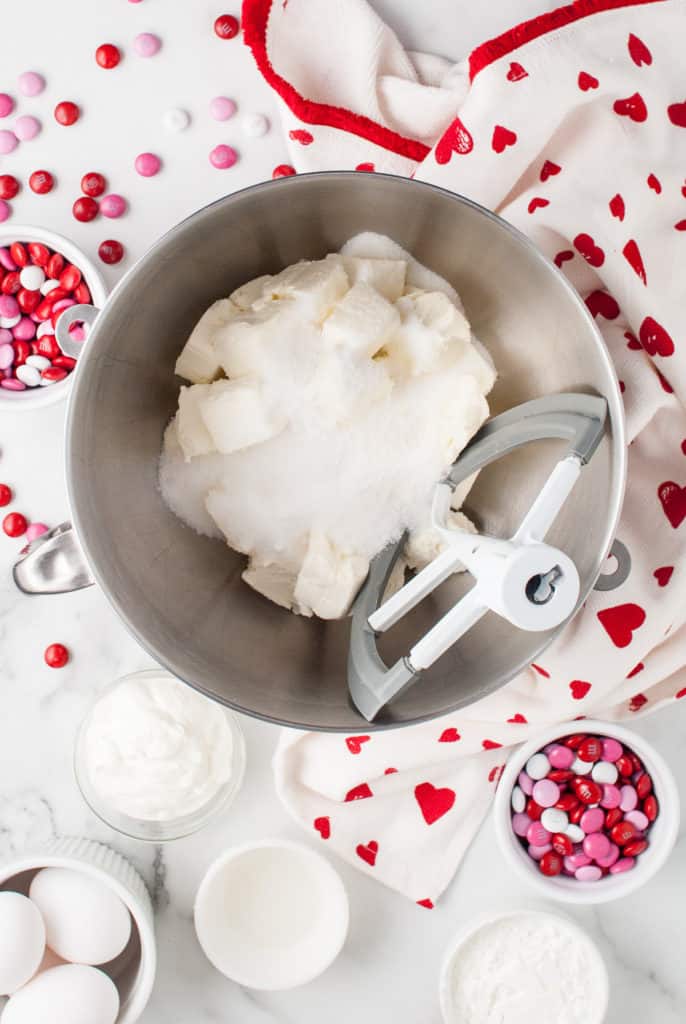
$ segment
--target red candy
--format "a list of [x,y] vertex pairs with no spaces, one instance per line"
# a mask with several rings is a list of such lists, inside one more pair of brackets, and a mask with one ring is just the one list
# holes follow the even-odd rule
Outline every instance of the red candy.
[[611,830],[616,825],[623,820],[623,813],[618,806],[607,811],[605,818],[605,826],[607,830]]
[[586,738],[586,734],[574,734],[566,738],[565,738],[563,742],[565,746],[575,750],[579,748],[581,744]]
[[571,812],[580,806],[578,798],[573,793],[568,792],[561,794],[561,796],[554,806],[557,810],[562,810],[568,813]]
[[51,173],[45,170],[37,170],[32,173],[29,178],[29,185],[33,192],[37,194],[46,194],[50,192],[54,185],[54,179]]
[[48,357],[51,361],[60,355],[60,349],[53,334],[45,334],[31,346],[35,347],[36,353]]
[[7,485],[3,483],[0,483],[0,507],[6,506],[11,502],[13,495],[11,488]]
[[544,809],[536,803],[532,798],[529,798],[525,808],[525,813],[534,821],[539,820]]
[[44,659],[47,665],[52,668],[60,668],[65,666],[69,660],[69,651],[62,643],[53,643],[48,646],[44,653]]
[[91,294],[85,282],[81,282],[73,291],[73,296],[77,303],[82,304],[86,304],[91,302]]
[[601,740],[597,737],[594,736],[585,738],[579,746],[577,752],[577,756],[583,761],[589,763],[595,762],[601,759],[602,755],[602,745]]
[[223,14],[216,18],[214,25],[214,32],[219,38],[228,40],[233,38],[239,33],[239,23],[237,18],[228,14]]
[[548,774],[547,778],[559,784],[569,781],[574,777],[574,772],[569,770],[557,769],[553,769]]
[[103,175],[97,172],[89,172],[81,178],[81,188],[84,194],[91,197],[97,197],[103,194],[106,188],[106,180]]
[[104,69],[111,69],[117,66],[121,59],[121,54],[119,49],[115,45],[107,43],[99,46],[95,52],[95,58],[98,65]]
[[571,784],[575,794],[582,803],[590,805],[599,803],[602,797],[602,791],[599,785],[592,781],[583,777],[577,777],[572,780]]
[[61,381],[67,376],[67,371],[60,367],[52,366],[42,370],[41,375],[42,379],[54,383]]
[[551,840],[551,844],[554,851],[562,856],[570,856],[573,851],[573,844],[571,839],[564,833],[554,834]]
[[637,839],[625,844],[623,850],[623,857],[636,857],[643,853],[649,846],[648,842],[642,839]]
[[60,287],[64,289],[68,292],[74,290],[79,284],[82,278],[81,271],[72,264],[68,264],[64,269],[59,278]]
[[0,199],[5,200],[11,200],[18,194],[20,187],[18,180],[13,175],[5,174],[0,176]]
[[16,295],[21,289],[20,275],[18,271],[11,271],[5,275],[0,286],[0,291],[6,295]]
[[626,752],[620,756],[620,757],[615,763],[620,775],[625,778],[628,778],[633,772],[633,765],[631,759]]
[[35,315],[40,322],[48,320],[51,316],[53,300],[48,298],[44,298],[35,311]]
[[12,345],[15,353],[14,364],[15,366],[19,366],[25,363],[31,352],[30,346],[28,342],[23,340],[13,340]]
[[124,254],[124,247],[118,240],[110,239],[102,242],[98,249],[98,253],[101,260],[108,265],[112,265],[120,262]]
[[47,266],[47,274],[50,279],[58,279],[65,265],[64,257],[59,253],[53,253],[53,255],[49,258]]
[[18,537],[24,534],[28,526],[28,522],[23,514],[14,512],[6,515],[3,520],[2,527],[7,536],[14,538]]
[[27,249],[32,262],[32,263],[42,268],[46,268],[50,257],[50,251],[46,246],[41,243],[33,242],[28,242]]
[[80,118],[80,109],[76,104],[70,101],[63,101],[58,103],[54,110],[54,116],[56,121],[63,126],[71,126]]
[[75,201],[72,208],[73,215],[79,222],[88,222],[94,219],[99,214],[99,205],[96,200],[88,196],[82,196]]
[[575,824],[579,824],[581,818],[587,809],[583,803],[577,801],[577,805],[574,809],[569,812],[569,819],[570,823]]
[[657,818],[658,812],[658,804],[655,796],[651,794],[643,801],[643,812],[648,818],[651,823]]
[[74,358],[61,354],[52,358],[53,366],[59,367],[67,370],[71,370],[75,367],[76,361]]
[[15,242],[10,245],[10,255],[15,264],[19,267],[22,268],[28,265],[29,261],[29,256],[24,246],[19,242]]
[[21,311],[26,314],[30,314],[34,312],[41,301],[41,295],[40,291],[30,291],[26,289],[20,289],[16,296],[17,302]]
[[550,878],[561,874],[563,863],[562,858],[559,853],[552,850],[545,853],[539,862],[539,868],[542,873]]
[[280,164],[275,167],[272,173],[272,179],[274,179],[290,176],[297,174],[295,168],[287,164]]
[[637,831],[634,825],[630,821],[623,820],[610,830],[610,839],[619,846],[623,847],[637,836]]
[[644,800],[652,791],[652,778],[645,772],[642,771],[635,783],[636,792],[640,800]]

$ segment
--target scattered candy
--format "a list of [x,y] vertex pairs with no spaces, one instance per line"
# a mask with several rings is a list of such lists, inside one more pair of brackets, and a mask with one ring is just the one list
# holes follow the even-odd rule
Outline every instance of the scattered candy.
[[170,108],[163,116],[163,126],[166,131],[173,134],[179,133],[187,129],[190,124],[191,118],[189,113],[185,110],[181,108]]
[[121,52],[115,45],[107,43],[99,46],[95,52],[95,58],[98,65],[104,69],[113,69],[120,63],[121,57]]
[[75,201],[72,208],[73,215],[79,222],[88,222],[92,220],[98,215],[99,209],[99,205],[96,200],[88,196],[82,196]]
[[138,174],[145,177],[150,177],[156,175],[159,171],[161,167],[161,162],[159,157],[152,153],[147,152],[138,155],[135,160],[135,168]]
[[32,542],[39,537],[48,532],[49,528],[44,524],[40,522],[34,522],[29,525],[26,532],[26,538],[28,542]]
[[24,115],[17,118],[14,123],[13,129],[16,136],[20,141],[29,141],[35,138],[41,132],[41,123],[37,118],[28,115]]
[[54,116],[56,121],[63,126],[71,126],[80,118],[80,108],[74,103],[70,101],[64,101],[57,104],[54,110]]
[[250,138],[256,138],[261,137],[268,133],[270,127],[270,123],[266,116],[259,113],[252,113],[244,116],[241,125],[244,135]]
[[238,158],[237,152],[231,147],[227,145],[222,144],[215,147],[209,154],[209,159],[212,166],[218,169],[227,169],[233,166],[236,162]]
[[69,660],[69,651],[62,643],[53,643],[48,646],[44,653],[44,659],[47,665],[52,668],[60,668],[65,666]]
[[275,167],[272,173],[272,179],[294,175],[296,174],[295,168],[287,164],[280,164]]
[[562,873],[581,882],[597,882],[605,876],[631,870],[639,858],[649,847],[648,833],[659,812],[651,777],[639,757],[613,738],[584,734],[574,734],[544,748],[529,758],[512,791],[511,798],[513,832],[544,875],[552,878]]
[[100,210],[103,216],[110,218],[119,218],[126,210],[127,205],[125,199],[121,196],[117,194],[110,194],[103,197],[100,203]]
[[18,144],[18,140],[13,132],[6,130],[0,130],[0,155],[6,155],[12,152]]
[[214,32],[219,38],[227,40],[235,37],[239,31],[239,23],[237,18],[228,14],[223,14],[216,18],[214,25]]
[[98,254],[101,260],[108,265],[112,265],[120,262],[124,254],[124,248],[121,242],[113,239],[102,241],[98,249]]
[[162,44],[160,38],[154,34],[145,32],[138,35],[134,38],[133,45],[136,52],[140,57],[147,58],[153,56],[159,52]]
[[0,199],[9,200],[13,198],[18,194],[20,187],[18,180],[12,175],[4,174],[0,176]]
[[82,191],[86,196],[93,197],[99,197],[106,190],[106,180],[104,176],[98,172],[88,172],[81,178],[81,187]]
[[3,483],[0,483],[0,507],[6,506],[11,502],[13,494],[11,488],[7,485]]
[[6,515],[3,520],[2,527],[6,535],[12,538],[19,537],[25,533],[28,525],[26,518],[22,513],[13,512]]
[[18,87],[21,94],[27,97],[32,97],[41,93],[45,88],[45,79],[38,72],[28,71],[19,75],[18,82]]
[[11,208],[8,203],[4,200],[0,198],[0,223],[1,223],[7,220],[11,214]]
[[38,194],[46,194],[50,192],[54,185],[54,180],[53,176],[49,171],[43,170],[37,170],[30,175],[29,180],[29,185],[32,191]]
[[235,103],[232,99],[222,96],[218,96],[213,98],[210,102],[209,108],[211,117],[218,121],[225,121],[231,118],[235,113],[237,108]]
[[0,93],[0,118],[7,117],[14,109],[15,104],[13,98],[9,95],[5,93]]

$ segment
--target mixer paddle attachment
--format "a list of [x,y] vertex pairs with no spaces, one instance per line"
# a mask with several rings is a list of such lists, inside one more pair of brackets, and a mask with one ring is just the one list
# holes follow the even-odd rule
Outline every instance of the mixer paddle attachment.
[[[576,482],[584,465],[591,459],[603,436],[608,405],[603,397],[571,393],[532,400],[491,419],[478,432],[434,491],[432,521],[448,548],[385,602],[380,604],[393,568],[402,552],[406,538],[384,549],[372,562],[368,577],[353,606],[347,681],[354,705],[371,722],[383,707],[411,684],[490,610],[520,629],[541,632],[557,627],[571,615],[577,606],[581,584],[575,564],[565,553],[543,541]],[[455,487],[475,472],[526,443],[547,438],[567,439],[571,445],[563,458],[557,463],[515,534],[508,540],[451,529],[446,524]],[[389,629],[460,568],[465,567],[475,579],[475,585],[390,669],[382,660],[377,649],[377,636]]]

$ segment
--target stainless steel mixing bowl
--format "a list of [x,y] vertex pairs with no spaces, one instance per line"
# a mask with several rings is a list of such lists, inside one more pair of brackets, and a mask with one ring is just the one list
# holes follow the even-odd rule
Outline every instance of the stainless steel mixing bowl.
[[[206,694],[249,714],[299,727],[358,731],[419,722],[468,704],[500,686],[539,655],[555,633],[523,633],[491,613],[440,659],[419,683],[398,698],[369,726],[351,705],[346,684],[349,621],[327,622],[296,617],[263,599],[240,580],[244,558],[217,541],[202,538],[180,522],[163,504],[156,481],[163,430],[176,409],[179,381],[173,375],[174,362],[192,326],[209,304],[258,274],[273,273],[302,258],[321,258],[360,230],[384,232],[455,285],[475,330],[494,358],[500,377],[490,402],[494,413],[541,395],[569,390],[604,394],[609,405],[608,432],[548,537],[570,555],[579,569],[582,601],[593,585],[612,542],[623,495],[626,458],[621,404],[614,371],[602,340],[586,308],[559,272],[522,236],[497,217],[461,197],[418,182],[376,174],[329,172],[262,184],[227,197],[191,216],[160,240],[125,277],[98,316],[75,376],[68,418],[67,474],[76,532],[94,577],[137,639],[161,664]],[[548,440],[527,446],[483,471],[466,504],[481,529],[500,537],[513,533],[564,445]],[[470,585],[464,576],[453,578],[407,618],[383,644],[389,663]],[[78,557],[73,534],[66,533],[62,542]]]

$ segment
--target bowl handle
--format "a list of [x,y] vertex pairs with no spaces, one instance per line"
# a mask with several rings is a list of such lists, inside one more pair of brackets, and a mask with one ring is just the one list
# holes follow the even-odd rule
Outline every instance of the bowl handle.
[[72,358],[78,360],[82,354],[84,341],[75,341],[70,334],[70,327],[75,323],[82,322],[91,329],[100,311],[97,307],[90,304],[77,304],[65,309],[58,318],[55,329],[55,337],[63,353]]
[[54,594],[72,592],[92,585],[95,581],[73,527],[71,523],[65,522],[38,538],[29,545],[25,553],[13,566],[13,577],[16,585],[24,594]]

